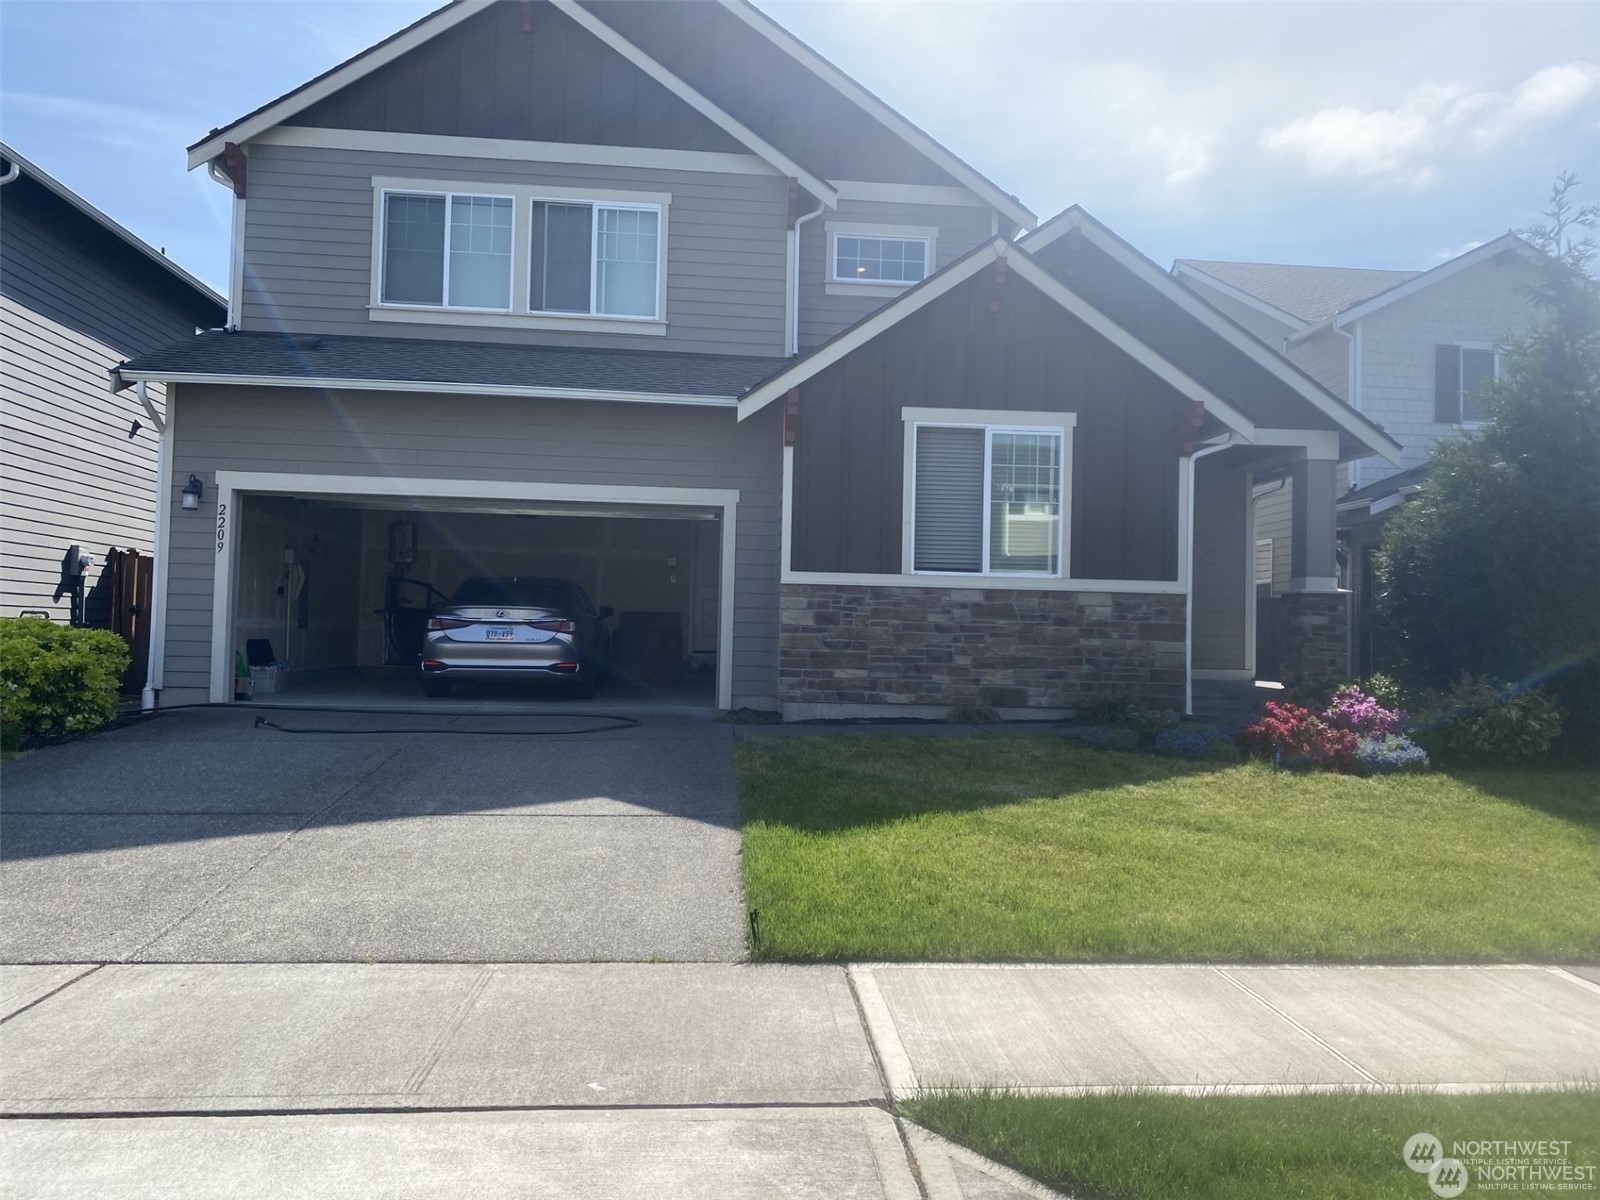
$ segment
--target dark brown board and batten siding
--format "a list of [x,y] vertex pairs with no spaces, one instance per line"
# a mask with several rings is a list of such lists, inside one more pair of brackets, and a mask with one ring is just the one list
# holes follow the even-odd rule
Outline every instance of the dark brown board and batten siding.
[[296,115],[288,123],[311,127],[747,154],[747,148],[587,31],[546,3],[498,3]]
[[900,573],[904,428],[900,411],[906,407],[1076,412],[1071,473],[1071,576],[1086,579],[1175,580],[1178,525],[1178,469],[1187,400],[1014,274],[1002,287],[1000,313],[990,313],[991,275],[987,270],[924,307],[802,385],[795,452],[792,546],[794,570],[860,574]]
[[1067,234],[1036,253],[1035,257],[1079,294],[1149,347],[1202,383],[1261,427],[1333,430],[1336,424],[1243,350],[1231,344],[1155,288],[1143,282],[1090,241]]

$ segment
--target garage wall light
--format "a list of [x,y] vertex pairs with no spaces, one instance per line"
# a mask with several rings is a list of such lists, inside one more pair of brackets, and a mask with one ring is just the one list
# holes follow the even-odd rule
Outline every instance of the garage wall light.
[[182,508],[187,511],[193,511],[198,509],[204,488],[203,482],[196,476],[192,474],[181,492],[181,498]]

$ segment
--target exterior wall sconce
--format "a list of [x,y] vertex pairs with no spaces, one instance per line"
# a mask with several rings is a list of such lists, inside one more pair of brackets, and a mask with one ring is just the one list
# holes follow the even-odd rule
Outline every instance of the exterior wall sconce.
[[181,492],[182,508],[187,511],[198,510],[204,487],[203,482],[196,476],[192,474]]

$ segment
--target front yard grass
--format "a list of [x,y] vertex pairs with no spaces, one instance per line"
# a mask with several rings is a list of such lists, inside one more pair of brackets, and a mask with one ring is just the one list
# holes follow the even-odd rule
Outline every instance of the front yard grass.
[[758,958],[795,960],[1231,961],[1444,963],[1509,961],[1600,962],[1600,776],[1582,772],[1485,772],[1362,779],[1338,775],[1276,773],[1259,763],[1224,767],[1077,748],[1050,736],[965,738],[823,735],[739,741],[738,756],[747,901],[760,912]]
[[[1187,1096],[1136,1091],[1089,1097],[1060,1098],[998,1093],[934,1094],[902,1105],[904,1114],[930,1129],[1082,1200],[1145,1200],[1150,1197],[1183,1197],[1187,1200],[1433,1200],[1425,1175],[1406,1167],[1402,1150],[1411,1136],[1426,1131],[1439,1139],[1448,1158],[1455,1142],[1498,1140],[1570,1141],[1565,1154],[1572,1167],[1600,1166],[1600,1091],[1589,1088],[1561,1092],[1458,1095],[1339,1093],[1257,1097]],[[1468,1164],[1468,1198],[1486,1186],[1475,1164]],[[1522,1195],[1573,1194],[1537,1184],[1515,1188]]]

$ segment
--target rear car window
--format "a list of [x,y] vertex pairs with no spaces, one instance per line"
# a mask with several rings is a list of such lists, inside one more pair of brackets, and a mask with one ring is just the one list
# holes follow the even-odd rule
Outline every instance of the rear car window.
[[452,597],[451,604],[462,606],[562,608],[568,606],[569,586],[562,581],[542,579],[509,579],[473,578],[458,587]]

